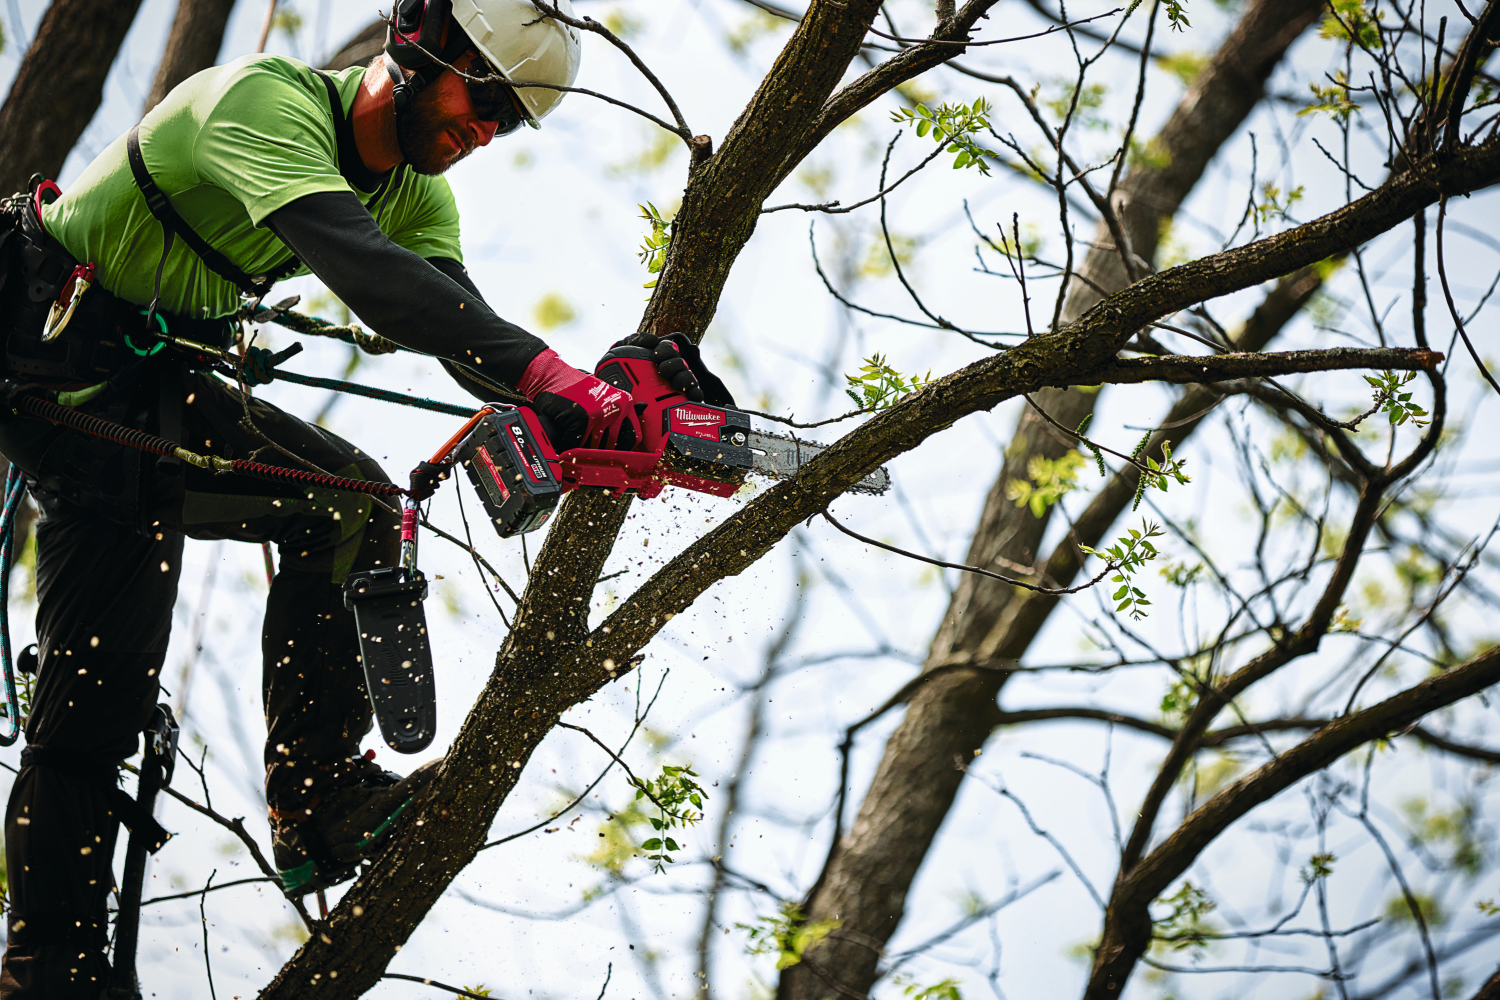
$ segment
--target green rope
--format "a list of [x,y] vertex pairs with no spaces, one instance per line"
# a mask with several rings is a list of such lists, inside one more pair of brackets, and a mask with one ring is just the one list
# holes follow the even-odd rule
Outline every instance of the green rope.
[[[319,336],[340,340],[351,345],[364,346],[359,339],[372,337],[358,325],[337,325],[321,318],[286,309],[278,310],[260,305],[250,318],[251,322],[258,324],[273,322],[305,335]],[[406,350],[388,341],[384,341],[397,350]]]
[[413,396],[335,379],[296,374],[277,368],[274,372],[275,380],[328,390],[348,393],[382,401],[419,408],[450,415],[468,417],[478,409],[478,405],[465,407],[421,397]]
[[[268,308],[260,305],[249,318],[256,324],[274,322],[300,334],[331,338],[356,346],[368,353],[377,355],[397,351],[418,353],[365,330],[357,324],[337,325],[321,318],[297,312],[287,308]],[[274,377],[298,384],[335,391],[340,391],[388,402],[417,407],[453,415],[470,416],[477,407],[464,408],[436,401],[373,388],[339,380],[297,375],[276,369]],[[524,401],[525,397],[466,366],[462,366],[470,378],[494,390],[497,398],[509,398]]]

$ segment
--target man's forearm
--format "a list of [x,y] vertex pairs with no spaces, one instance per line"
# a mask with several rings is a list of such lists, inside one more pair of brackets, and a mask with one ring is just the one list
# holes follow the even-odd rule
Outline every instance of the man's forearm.
[[[388,240],[352,192],[309,194],[268,216],[267,224],[355,314],[382,336],[409,348],[470,369],[487,380],[515,387],[531,361],[547,346],[541,340],[494,314],[457,262],[439,257],[430,262]],[[468,391],[482,399],[494,398],[495,394],[450,365],[445,365]]]

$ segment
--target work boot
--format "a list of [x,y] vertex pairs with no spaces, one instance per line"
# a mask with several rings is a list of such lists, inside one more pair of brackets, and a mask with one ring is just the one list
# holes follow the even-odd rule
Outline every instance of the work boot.
[[388,838],[394,821],[431,782],[441,761],[435,760],[423,765],[404,778],[390,771],[372,770],[352,774],[328,793],[296,811],[271,810],[274,859],[284,894],[291,899],[353,879],[360,861],[378,852]]

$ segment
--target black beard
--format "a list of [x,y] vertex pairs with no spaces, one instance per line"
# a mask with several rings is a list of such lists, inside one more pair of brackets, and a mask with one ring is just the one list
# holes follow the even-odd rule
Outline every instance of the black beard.
[[439,114],[428,93],[419,93],[405,114],[397,120],[397,146],[406,161],[416,173],[426,175],[439,175],[470,153],[472,149],[463,151],[450,159],[444,137],[452,123]]

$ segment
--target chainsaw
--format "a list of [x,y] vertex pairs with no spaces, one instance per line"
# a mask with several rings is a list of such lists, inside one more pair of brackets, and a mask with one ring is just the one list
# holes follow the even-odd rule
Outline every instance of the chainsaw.
[[[658,371],[658,357],[646,348],[619,345],[595,369],[598,378],[628,393],[640,431],[632,448],[619,450],[576,447],[556,452],[550,422],[531,406],[490,403],[481,408],[435,456],[415,469],[403,509],[399,565],[352,574],[345,586],[345,603],[355,614],[367,687],[383,738],[397,752],[416,753],[430,745],[436,729],[434,678],[422,602],[427,595],[427,581],[416,565],[417,505],[455,465],[462,465],[499,537],[507,538],[537,530],[549,520],[564,493],[587,487],[654,499],[669,485],[725,498],[737,492],[751,473],[774,479],[791,479],[826,446],[753,429],[750,415],[732,407],[711,405],[675,386]],[[883,467],[856,482],[851,491],[879,495],[889,489],[890,477]]]
[[[777,479],[792,479],[824,446],[792,438],[753,430],[750,416],[737,409],[693,401],[659,374],[656,355],[642,347],[618,346],[595,370],[598,378],[630,394],[642,435],[631,450],[575,448],[555,452],[545,419],[532,407],[493,404],[452,453],[455,461],[464,467],[500,537],[505,538],[535,530],[547,522],[563,494],[582,487],[605,488],[616,494],[633,493],[645,499],[657,497],[667,485],[726,498],[742,487],[747,472]],[[889,488],[889,474],[882,468],[860,480],[853,491],[880,495]]]

